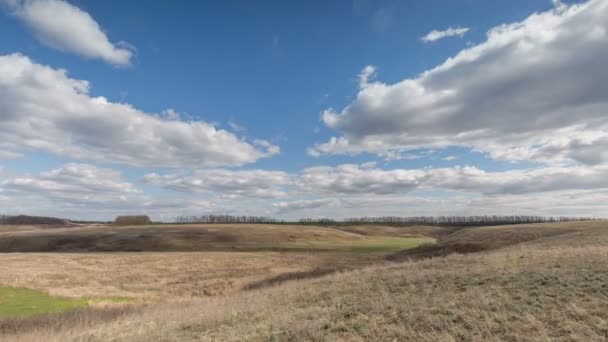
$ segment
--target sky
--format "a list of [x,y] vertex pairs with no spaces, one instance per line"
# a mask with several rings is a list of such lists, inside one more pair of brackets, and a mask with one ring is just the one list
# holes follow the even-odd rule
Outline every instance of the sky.
[[182,215],[228,214],[272,216],[276,218],[447,215],[507,215],[608,216],[608,79],[608,0],[568,1],[532,0],[493,1],[473,0],[449,1],[346,0],[326,1],[153,1],[144,6],[136,1],[0,0],[0,213],[56,216],[87,220],[109,220],[121,214],[147,214],[156,220],[169,220]]

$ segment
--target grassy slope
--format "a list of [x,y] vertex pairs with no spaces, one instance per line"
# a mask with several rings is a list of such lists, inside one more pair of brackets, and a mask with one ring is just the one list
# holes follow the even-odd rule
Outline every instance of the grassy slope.
[[[77,298],[88,297],[127,297],[149,302],[212,296],[233,293],[243,288],[269,280],[312,275],[322,272],[359,268],[383,261],[384,255],[399,250],[411,248],[433,240],[426,237],[364,236],[329,228],[280,225],[198,225],[127,227],[97,225],[88,227],[60,228],[0,227],[0,250],[26,253],[0,253],[0,265],[5,265],[0,273],[0,286],[25,287],[43,291],[51,295]],[[147,251],[143,253],[116,252],[108,253],[88,252],[99,251]],[[52,251],[55,253],[41,253],[33,251]]]
[[[280,286],[228,296],[195,301],[186,304],[153,306],[117,321],[112,321],[92,327],[74,325],[69,331],[34,331],[18,336],[18,340],[42,338],[49,340],[66,340],[87,336],[105,340],[112,339],[137,341],[158,340],[214,340],[229,341],[252,340],[306,341],[311,340],[356,340],[515,341],[605,341],[608,337],[608,226],[605,221],[551,226],[511,227],[475,228],[445,238],[469,242],[484,241],[500,249],[474,254],[458,255],[379,266],[327,276],[323,278],[286,283]],[[507,243],[497,243],[497,236]],[[530,231],[534,232],[534,239],[529,238]]]
[[5,229],[0,232],[0,252],[81,252],[102,251],[106,252],[127,251],[252,251],[307,250],[374,251],[392,251],[414,247],[418,244],[433,241],[432,238],[417,236],[397,237],[367,236],[334,229],[309,226],[267,225],[156,225],[152,226],[125,227],[99,226],[61,229],[15,230]]
[[249,284],[278,276],[285,273],[306,271],[320,268],[327,269],[359,268],[382,261],[384,253],[320,252],[191,252],[102,253],[28,253],[0,254],[0,285],[31,288],[41,290],[52,295],[75,297],[109,297],[120,296],[149,301],[185,299],[234,293]]

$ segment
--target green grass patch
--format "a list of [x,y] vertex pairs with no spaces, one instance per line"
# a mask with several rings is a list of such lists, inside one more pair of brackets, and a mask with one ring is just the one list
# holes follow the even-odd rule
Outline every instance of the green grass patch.
[[301,243],[295,243],[283,245],[287,248],[319,250],[338,251],[361,252],[393,252],[410,249],[426,244],[434,244],[437,240],[427,237],[371,237],[366,239],[335,242],[316,241]]
[[40,291],[30,289],[9,287],[0,287],[0,317],[20,317],[61,312],[88,306],[88,299],[76,299],[52,296]]

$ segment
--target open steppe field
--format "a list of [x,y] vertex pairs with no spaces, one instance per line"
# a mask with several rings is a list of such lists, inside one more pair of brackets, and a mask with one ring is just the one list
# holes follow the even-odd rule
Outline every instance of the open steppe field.
[[249,224],[226,224],[194,225],[169,225],[127,226],[121,227],[98,225],[64,228],[52,228],[9,226],[0,226],[0,253],[13,252],[68,252],[72,253],[93,252],[146,252],[257,251],[307,251],[386,252],[402,250],[435,240],[421,232],[413,233],[402,236],[386,233],[370,234],[366,235],[355,232],[323,227],[295,225]]
[[[11,309],[0,309],[0,317],[26,315],[72,308],[75,303],[78,307],[121,306],[138,303],[163,302],[229,294],[245,289],[266,286],[294,278],[316,276],[341,270],[360,268],[383,261],[387,254],[436,241],[432,237],[416,234],[405,236],[376,235],[366,236],[324,227],[279,225],[160,225],[119,227],[103,225],[71,227],[0,226],[0,285],[5,297],[12,293],[14,297],[9,304],[18,307]],[[50,295],[63,300],[73,300],[56,308],[42,307],[38,310],[21,308],[20,298],[29,301],[28,296]],[[37,290],[43,293],[19,292],[24,289]]]
[[[509,226],[456,228],[360,226],[330,228],[301,226],[267,226],[227,225],[168,227],[85,227],[53,230],[9,231],[0,234],[1,245],[6,248],[26,234],[56,241],[54,236],[100,236],[101,243],[67,253],[65,245],[50,244],[52,253],[8,253],[0,255],[0,285],[9,288],[32,288],[47,294],[91,299],[104,304],[90,305],[77,311],[0,319],[0,340],[31,341],[200,341],[333,341],[394,340],[439,341],[605,341],[608,337],[608,221],[587,221]],[[188,228],[206,233],[206,238],[196,243],[189,240],[186,251],[195,246],[214,246],[194,252],[103,252],[96,245],[105,248],[121,234],[144,234],[167,228],[174,244],[182,247],[179,236]],[[237,237],[237,241],[212,243],[209,232],[216,230]],[[339,272],[312,272],[316,269],[331,269]],[[282,282],[267,281],[271,278],[289,280]],[[109,236],[96,231],[108,229]],[[265,286],[248,286],[256,282]]]

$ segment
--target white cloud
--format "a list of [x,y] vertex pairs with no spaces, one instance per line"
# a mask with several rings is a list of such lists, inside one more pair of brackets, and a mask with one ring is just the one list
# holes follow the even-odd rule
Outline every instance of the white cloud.
[[293,174],[278,171],[260,170],[200,170],[190,174],[146,175],[145,182],[150,186],[158,186],[172,191],[158,189],[146,193],[124,178],[119,171],[86,164],[68,164],[61,167],[34,175],[15,175],[14,170],[6,170],[0,183],[0,205],[2,212],[11,214],[24,213],[86,219],[112,219],[115,215],[145,213],[156,219],[172,219],[180,215],[220,214],[224,213],[244,215],[277,215],[284,218],[315,217],[339,218],[357,216],[406,215],[534,214],[542,215],[606,215],[608,198],[608,167],[602,166],[588,167],[584,166],[490,172],[473,167],[461,167],[430,169],[381,169],[372,164],[309,168]]
[[170,108],[162,111],[160,117],[169,120],[181,120],[181,116],[180,113],[175,110],[171,108]]
[[289,213],[296,211],[315,209],[325,207],[334,207],[340,204],[340,200],[333,198],[323,198],[319,199],[306,200],[284,201],[272,204],[278,214]]
[[444,30],[433,30],[420,39],[424,42],[434,42],[438,40],[450,37],[463,37],[470,29],[466,27],[456,26],[458,27],[450,27]]
[[58,168],[35,175],[22,175],[0,181],[0,205],[2,209],[2,214],[24,214],[59,216],[77,219],[98,219],[109,220],[118,215],[148,213],[157,219],[166,218],[172,218],[184,212],[202,212],[214,209],[214,203],[200,198],[191,198],[183,196],[176,198],[165,196],[161,198],[153,198],[145,194],[131,183],[125,180],[120,172],[107,168],[102,168],[87,164],[80,164],[70,163]]
[[458,193],[450,193],[440,197],[430,197],[417,194],[405,195],[359,195],[337,198],[333,197],[310,200],[311,206],[301,208],[300,201],[284,202],[275,210],[278,214],[295,219],[306,217],[317,217],[342,218],[368,216],[426,216],[449,215],[533,215],[605,217],[607,212],[605,204],[608,200],[608,191],[582,191],[576,190],[522,195],[518,194],[487,196],[464,196]]
[[608,166],[591,167],[583,166],[561,167],[552,167],[528,170],[515,170],[495,172],[488,172],[472,166],[447,168],[403,169],[386,170],[351,164],[345,164],[334,167],[323,166],[304,169],[295,181],[295,185],[299,192],[311,195],[332,195],[372,194],[379,195],[402,194],[419,190],[440,190],[461,191],[486,195],[509,194],[524,194],[568,190],[600,189],[608,187]]
[[334,167],[318,167],[302,170],[296,179],[290,193],[293,198],[306,197],[273,204],[276,213],[292,218],[307,217],[327,217],[338,218],[368,216],[464,215],[511,215],[515,214],[588,216],[603,217],[607,215],[608,185],[605,181],[608,177],[608,166],[584,166],[488,172],[475,167],[461,167],[430,169],[405,169],[383,170],[370,165],[353,165],[347,164]]
[[214,193],[218,195],[224,196],[256,198],[275,198],[287,196],[284,187],[290,183],[290,176],[285,172],[279,171],[257,170],[241,170],[211,169],[209,170],[199,170],[189,174],[173,174],[161,175],[154,173],[148,174],[144,176],[144,181],[148,184],[162,187],[176,191],[183,192],[197,192]]
[[133,185],[123,180],[120,173],[111,169],[98,168],[92,165],[71,163],[59,168],[46,172],[42,172],[39,176],[31,177],[19,177],[8,180],[1,183],[2,188],[6,190],[15,190],[35,193],[39,193],[43,192],[57,198],[79,200],[84,197],[93,196],[102,197],[107,195],[132,193],[137,192]]
[[[184,193],[204,193],[224,197],[262,198],[307,197],[350,195],[395,195],[424,190],[456,191],[486,195],[511,194],[524,194],[568,190],[580,190],[608,188],[608,166],[586,166],[552,167],[490,172],[471,166],[442,168],[398,169],[385,170],[377,167],[375,163],[345,164],[334,166],[318,166],[304,169],[297,173],[291,174],[282,171],[260,170],[235,170],[221,169],[199,170],[191,173],[161,174],[151,173],[144,176],[144,183]],[[310,204],[310,200],[304,200],[292,203]]]
[[133,54],[133,48],[124,42],[112,43],[97,22],[86,12],[62,0],[4,0],[14,15],[20,19],[32,30],[39,41],[52,48],[81,55],[87,58],[100,59],[108,63],[119,66],[130,65]]
[[202,121],[180,121],[174,116],[168,119],[141,111],[128,104],[114,103],[103,97],[92,97],[89,92],[90,86],[88,82],[69,78],[66,71],[34,63],[28,58],[19,54],[0,56],[0,150],[10,153],[19,153],[30,150],[39,150],[78,159],[117,163],[140,167],[186,167],[190,168],[245,164],[279,153],[279,148],[263,140],[256,140],[250,143],[225,130],[219,129],[213,125]]
[[[363,78],[356,99],[342,111],[326,110],[323,114],[323,123],[343,134],[308,150],[311,155],[371,152],[380,154],[393,150],[461,146],[489,153],[492,158],[507,160],[532,160],[550,163],[576,162],[590,164],[598,164],[608,161],[608,98],[604,90],[608,77],[608,69],[604,66],[608,57],[608,1],[592,0],[583,4],[559,7],[547,12],[534,14],[521,22],[498,26],[489,31],[485,42],[463,50],[434,69],[426,71],[416,78],[406,79],[395,84],[388,84]],[[366,67],[362,75],[368,75],[373,68]]]

